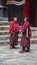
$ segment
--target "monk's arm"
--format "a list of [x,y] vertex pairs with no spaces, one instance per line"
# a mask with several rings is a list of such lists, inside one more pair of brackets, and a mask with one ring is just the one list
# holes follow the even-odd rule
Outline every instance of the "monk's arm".
[[26,37],[28,37],[28,27],[26,30]]

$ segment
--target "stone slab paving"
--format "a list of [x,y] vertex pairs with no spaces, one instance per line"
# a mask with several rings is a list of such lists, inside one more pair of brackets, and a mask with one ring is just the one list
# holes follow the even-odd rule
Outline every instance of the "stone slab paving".
[[37,44],[31,44],[30,51],[29,53],[24,52],[26,53],[19,53],[19,52],[21,49],[20,45],[17,46],[17,49],[11,49],[10,50],[9,45],[0,45],[0,65],[37,65]]

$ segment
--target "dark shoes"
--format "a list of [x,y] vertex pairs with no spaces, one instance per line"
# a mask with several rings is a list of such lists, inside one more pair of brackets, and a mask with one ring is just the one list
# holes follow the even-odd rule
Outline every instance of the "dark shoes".
[[10,46],[10,49],[12,49],[12,46]]
[[25,50],[21,50],[20,53],[22,53],[27,52]]
[[29,51],[29,50],[21,50],[20,53],[30,52]]
[[14,46],[10,46],[10,49],[18,49]]

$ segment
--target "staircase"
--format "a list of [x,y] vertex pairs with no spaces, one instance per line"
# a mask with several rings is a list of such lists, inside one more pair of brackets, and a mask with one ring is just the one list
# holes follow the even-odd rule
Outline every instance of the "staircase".
[[[5,44],[9,43],[10,34],[9,33],[9,22],[7,21],[0,21],[0,44],[2,44],[7,43]],[[34,28],[31,28],[32,32],[32,38],[30,39],[31,41],[31,43],[37,43],[37,28],[36,27],[32,27]],[[20,42],[21,41],[22,33],[19,33],[18,38],[18,42]],[[20,27],[21,29],[21,26]]]
[[37,45],[37,27],[33,27],[31,28],[32,32],[32,38],[30,39],[31,41],[31,43],[36,43]]
[[9,36],[10,38],[9,31],[9,22],[7,21],[0,21],[0,44],[7,43],[9,42]]

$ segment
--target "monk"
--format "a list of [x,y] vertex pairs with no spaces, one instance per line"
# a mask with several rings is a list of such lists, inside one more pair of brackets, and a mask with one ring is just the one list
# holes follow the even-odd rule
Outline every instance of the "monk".
[[27,21],[27,18],[24,18],[24,23],[22,27],[22,31],[21,29],[22,33],[21,45],[20,43],[21,47],[22,45],[22,50],[20,52],[24,53],[25,52],[29,52],[30,50],[30,43],[31,31],[29,21]]
[[10,22],[10,30],[9,28],[10,36],[10,46],[11,50],[13,47],[14,49],[17,44],[18,46],[18,39],[19,27],[19,23],[17,21],[17,17],[14,17],[13,21]]

